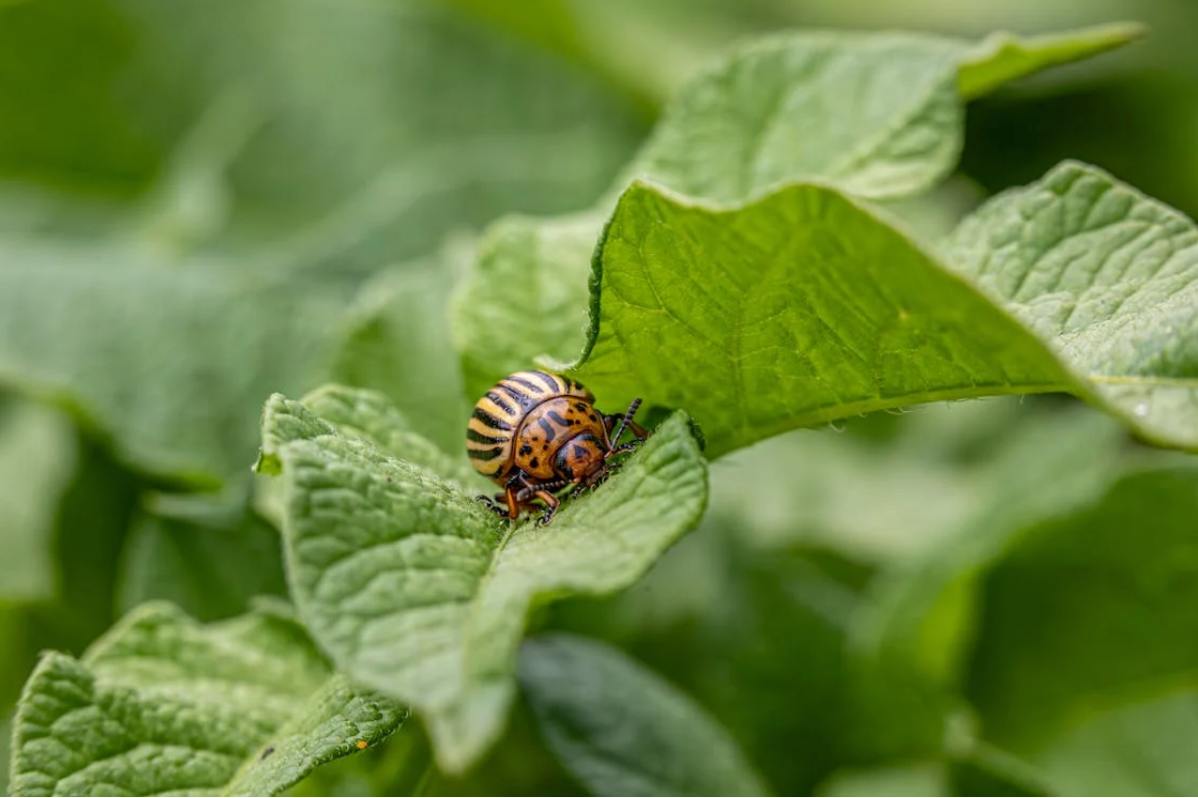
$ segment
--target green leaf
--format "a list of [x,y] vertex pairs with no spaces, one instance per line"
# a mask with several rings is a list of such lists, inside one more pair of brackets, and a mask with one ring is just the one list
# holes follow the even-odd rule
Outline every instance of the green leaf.
[[[552,612],[553,625],[614,641],[707,707],[753,758],[753,764],[778,792],[810,795],[833,762],[859,758],[856,751],[846,752],[845,740],[858,729],[845,709],[850,673],[844,637],[868,569],[825,552],[799,549],[760,551],[748,544],[738,523],[722,521],[714,506],[699,529],[676,546],[633,588],[609,599],[570,603]],[[911,738],[914,719],[905,711],[882,714],[868,731],[886,736],[889,745]],[[728,459],[712,466],[713,503],[715,485],[735,466]],[[888,709],[897,705],[887,694]],[[940,728],[931,729],[938,740]]]
[[793,427],[817,425],[852,415],[927,401],[1059,389],[1069,378],[1046,347],[1002,310],[894,228],[835,190],[815,185],[793,185],[737,210],[715,210],[643,184],[634,184],[622,197],[596,253],[590,344],[571,373],[614,406],[639,395],[650,405],[687,408],[704,430],[712,458]]
[[223,505],[209,506],[212,499],[184,502],[160,496],[132,524],[119,564],[117,606],[125,612],[151,600],[167,600],[202,621],[233,616],[245,611],[254,596],[285,594],[279,534],[273,527],[237,506],[230,514]]
[[840,770],[822,784],[818,794],[828,796],[914,796],[940,794],[947,794],[943,766],[937,762],[918,762],[884,766]]
[[[191,176],[182,207],[169,208],[154,233],[169,238],[203,204],[201,233],[219,236],[219,246],[259,244],[287,235],[287,254],[321,266],[358,273],[393,259],[425,254],[456,226],[483,223],[508,210],[552,212],[590,201],[636,145],[640,124],[623,102],[588,74],[540,51],[495,34],[434,3],[352,1],[331,6],[326,0],[224,0],[172,9],[142,0],[113,0],[82,11],[57,1],[0,5],[0,66],[13,77],[0,87],[0,112],[12,121],[0,133],[0,175],[53,185],[78,184],[124,199],[146,189],[158,175],[180,164],[180,149],[207,150],[219,169]],[[246,110],[222,135],[206,136],[204,117],[236,95]],[[75,133],[79,119],[88,120],[89,136]],[[470,108],[470,125],[459,124],[462,108]]]
[[[957,83],[987,81],[988,90],[1033,68],[1093,54],[1130,38],[1131,28],[1088,29],[1027,41],[1000,35],[977,46],[961,40],[910,34],[808,32],[769,36],[736,51],[691,80],[667,108],[648,143],[616,184],[617,192],[637,177],[700,200],[724,203],[744,202],[796,180],[825,182],[858,196],[895,199],[926,191],[953,169],[961,146],[963,109]],[[475,397],[501,377],[545,354],[562,363],[573,359],[584,343],[585,286],[589,256],[609,214],[607,201],[591,212],[547,219],[508,218],[494,224],[481,244],[476,267],[460,293],[453,320],[469,394]],[[1012,52],[1024,54],[1028,63],[1014,64]]]
[[952,39],[911,34],[807,32],[771,36],[754,41],[689,82],[667,108],[652,137],[633,163],[628,175],[657,182],[683,194],[723,202],[745,201],[785,181],[824,179],[860,195],[880,197],[904,195],[924,189],[951,170],[961,146],[963,112],[956,90],[956,60],[962,44]]
[[989,567],[1006,554],[1022,529],[1047,517],[1073,511],[1098,497],[1128,463],[1120,453],[1125,443],[1119,427],[1095,412],[1053,413],[1022,422],[1003,445],[990,448],[985,477],[974,490],[971,508],[937,545],[897,563],[871,585],[870,597],[854,620],[854,647],[858,655],[907,672],[937,687],[956,689],[980,608],[980,582]]
[[390,455],[430,471],[440,478],[454,483],[465,491],[486,489],[492,484],[472,469],[465,457],[463,444],[457,457],[451,456],[422,436],[388,398],[379,392],[337,385],[326,385],[304,396],[299,402],[308,412],[300,413],[293,418],[288,414],[276,415],[277,405],[268,402],[263,423],[263,457],[269,459],[276,456],[278,449],[292,440],[322,434],[330,423],[344,436],[353,436],[376,444]]
[[[862,562],[883,564],[903,560],[937,548],[954,535],[988,496],[994,461],[1002,460],[1014,440],[1030,434],[1041,440],[1052,428],[1023,417],[1016,399],[1000,398],[923,406],[903,416],[893,435],[880,442],[829,430],[796,431],[771,438],[738,453],[712,484],[712,516],[735,530],[746,545],[774,552],[796,545],[826,547]],[[971,447],[981,447],[985,456],[964,462],[961,455]],[[1054,416],[1051,424],[1066,423]]]
[[869,411],[941,399],[1066,390],[1094,401],[1148,440],[1177,447],[1198,447],[1198,358],[1190,341],[1198,327],[1194,304],[1198,230],[1191,221],[1089,167],[1066,163],[1033,186],[991,201],[961,225],[948,249],[948,261],[977,281],[979,289],[866,209],[833,190],[818,186],[791,186],[736,210],[716,210],[639,183],[624,193],[596,253],[590,345],[571,373],[615,406],[635,396],[665,407],[687,407],[707,434],[712,457],[796,426],[810,426]]
[[94,247],[86,252],[56,245],[36,245],[0,249],[0,383],[59,400],[108,438],[121,459],[142,471],[207,483],[241,473],[252,460],[255,439],[254,410],[262,395],[279,388],[304,389],[329,369],[332,325],[340,310],[335,297],[190,263],[168,267],[148,261],[127,247]]
[[77,455],[73,433],[61,414],[27,401],[0,397],[0,492],[0,601],[49,599],[57,590],[53,559],[54,512],[73,474]]
[[1025,41],[1000,33],[973,49],[966,41],[926,35],[891,33],[806,32],[769,36],[753,42],[692,80],[669,105],[650,140],[629,172],[687,195],[722,202],[744,201],[786,181],[825,180],[854,195],[880,198],[913,194],[929,187],[954,167],[963,139],[963,97],[975,97],[1011,79],[1057,63],[1080,59],[1119,45],[1139,35],[1139,27],[1125,26],[1077,31]]
[[1030,186],[998,196],[964,221],[945,247],[947,261],[995,297],[1056,350],[1073,371],[1086,377],[1086,389],[1145,438],[1159,445],[1198,448],[1198,262],[1198,228],[1191,219],[1093,167],[1067,161]]
[[958,70],[958,92],[964,99],[972,99],[990,93],[1003,84],[1051,66],[1087,58],[1102,52],[1120,47],[1145,35],[1148,29],[1137,23],[1119,22],[1060,33],[1023,37],[1004,32],[993,33],[962,55]]
[[558,635],[526,641],[521,651],[519,672],[522,689],[536,713],[542,733],[564,766],[592,795],[761,795],[765,787],[727,732],[689,697],[615,649],[576,636]]
[[346,330],[333,366],[333,376],[338,382],[376,390],[386,395],[407,417],[417,419],[425,436],[449,451],[459,451],[470,409],[465,403],[460,371],[445,366],[456,358],[447,317],[450,282],[443,273],[453,260],[448,254],[417,266],[383,271],[362,285],[347,315]]
[[481,241],[473,272],[464,280],[453,298],[451,313],[455,343],[460,352],[463,381],[470,397],[477,397],[504,376],[527,367],[535,356],[547,354],[558,360],[569,360],[580,352],[586,336],[585,310],[588,302],[587,268],[597,235],[602,228],[602,217],[594,212],[548,219],[509,216],[491,226]]
[[242,794],[277,794],[321,764],[382,741],[402,722],[405,712],[389,700],[354,689],[341,676],[331,675],[326,663],[284,607],[264,606],[253,614],[203,627],[168,604],[148,604],[128,616],[79,660],[54,652],[46,653],[26,685],[15,723],[11,790],[17,795],[152,794],[191,792]]
[[568,502],[552,525],[543,528],[529,522],[508,528],[443,474],[405,459],[412,450],[408,433],[396,435],[392,412],[367,400],[340,405],[335,418],[322,417],[320,409],[276,396],[267,403],[263,425],[264,461],[281,469],[284,496],[283,527],[290,585],[302,618],[322,647],[351,677],[409,703],[422,714],[443,769],[461,772],[498,734],[513,693],[515,656],[527,614],[532,604],[562,595],[611,592],[632,583],[671,543],[697,523],[706,501],[706,467],[684,415],[669,418],[613,479],[587,497]]
[[966,679],[967,693],[979,712],[983,737],[1042,769],[1054,790],[1063,794],[1124,791],[1136,793],[1193,792],[1198,786],[1192,755],[1173,741],[1191,739],[1198,729],[1193,709],[1198,650],[1191,634],[1198,546],[1193,521],[1198,515],[1198,468],[1187,466],[1135,470],[1079,509],[1023,528],[1009,552],[989,569],[982,584],[981,613]]

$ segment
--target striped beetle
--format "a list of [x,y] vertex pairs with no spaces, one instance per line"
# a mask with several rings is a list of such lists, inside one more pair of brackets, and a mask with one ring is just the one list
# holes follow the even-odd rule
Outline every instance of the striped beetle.
[[[483,395],[476,404],[467,427],[467,453],[475,470],[504,487],[502,495],[477,497],[497,514],[515,520],[522,510],[536,508],[535,499],[545,506],[537,523],[548,524],[561,504],[555,493],[571,486],[573,496],[604,481],[612,468],[612,459],[634,449],[649,433],[632,420],[642,400],[636,398],[623,415],[606,415],[594,408],[594,394],[575,381],[542,371],[520,371],[505,377]],[[621,445],[620,440],[627,430],[633,439]]]

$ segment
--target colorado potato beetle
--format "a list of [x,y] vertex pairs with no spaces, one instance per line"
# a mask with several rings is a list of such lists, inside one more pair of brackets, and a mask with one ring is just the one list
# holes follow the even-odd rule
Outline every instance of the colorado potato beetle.
[[[477,401],[467,427],[467,453],[475,470],[505,488],[501,495],[477,497],[499,515],[516,520],[522,510],[535,508],[537,500],[545,507],[538,523],[547,524],[561,505],[557,493],[570,486],[573,496],[604,481],[614,466],[613,459],[634,449],[649,433],[632,420],[642,400],[634,400],[623,415],[605,415],[594,407],[595,396],[582,385],[570,379],[539,370],[515,372],[499,381]],[[626,431],[633,437],[629,442],[620,443]]]

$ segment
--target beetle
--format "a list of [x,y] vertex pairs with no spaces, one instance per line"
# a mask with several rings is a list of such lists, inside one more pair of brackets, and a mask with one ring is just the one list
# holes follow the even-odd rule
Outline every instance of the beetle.
[[[466,430],[467,454],[475,470],[505,488],[501,495],[476,497],[499,515],[515,520],[523,509],[535,509],[534,499],[545,505],[538,524],[549,524],[561,504],[556,492],[573,485],[572,497],[603,482],[614,467],[613,459],[632,450],[649,436],[646,430],[633,420],[642,400],[636,398],[622,415],[605,415],[594,407],[595,397],[587,388],[574,380],[540,370],[518,371],[500,380],[476,402]],[[626,431],[632,435],[630,442],[620,443]]]

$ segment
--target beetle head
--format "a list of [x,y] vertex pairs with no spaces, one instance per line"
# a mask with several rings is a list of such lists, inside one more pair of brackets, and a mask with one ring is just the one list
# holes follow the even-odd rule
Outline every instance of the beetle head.
[[601,442],[592,433],[582,433],[564,443],[558,450],[554,464],[555,471],[560,478],[580,483],[589,483],[601,474],[605,468],[605,451]]

